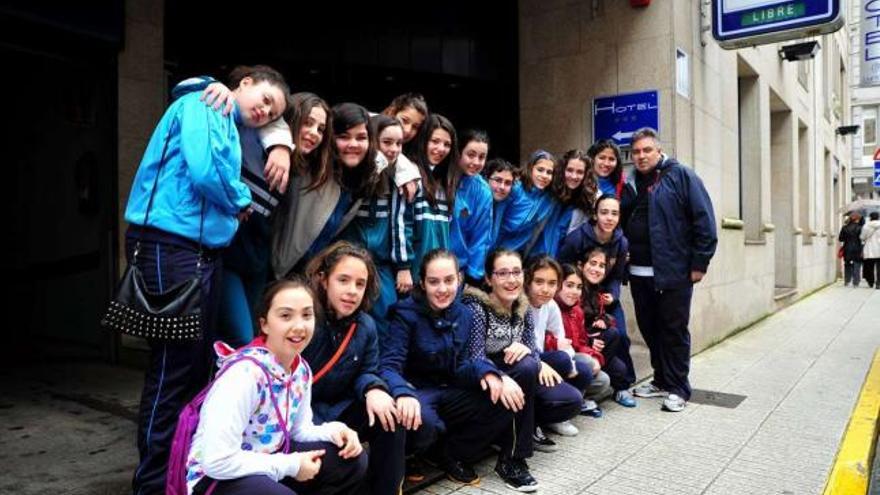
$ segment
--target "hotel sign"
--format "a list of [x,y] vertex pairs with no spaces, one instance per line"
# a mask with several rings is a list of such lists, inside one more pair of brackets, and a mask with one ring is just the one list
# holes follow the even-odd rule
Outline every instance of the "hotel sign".
[[714,37],[722,48],[729,49],[772,43],[833,32],[843,26],[844,21],[840,7],[840,0],[712,0],[712,27]]
[[860,69],[861,87],[880,86],[880,0],[861,0],[861,28],[860,37],[861,41],[860,60]]

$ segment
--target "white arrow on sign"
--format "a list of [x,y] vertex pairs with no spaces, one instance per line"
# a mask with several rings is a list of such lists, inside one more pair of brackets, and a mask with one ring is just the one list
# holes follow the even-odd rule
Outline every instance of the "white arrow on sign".
[[635,132],[624,132],[618,131],[612,136],[615,140],[619,141],[630,138],[633,134]]

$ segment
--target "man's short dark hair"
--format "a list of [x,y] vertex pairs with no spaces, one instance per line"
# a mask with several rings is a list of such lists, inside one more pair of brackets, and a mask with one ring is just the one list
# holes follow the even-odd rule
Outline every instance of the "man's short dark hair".
[[644,127],[637,130],[632,134],[631,139],[631,143],[635,143],[637,141],[645,138],[649,138],[653,139],[655,143],[659,145],[660,141],[658,133],[656,130],[650,127]]

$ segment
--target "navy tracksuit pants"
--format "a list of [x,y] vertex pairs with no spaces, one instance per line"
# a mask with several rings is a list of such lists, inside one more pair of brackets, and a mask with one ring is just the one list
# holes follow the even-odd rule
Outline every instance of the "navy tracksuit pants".
[[[202,257],[201,278],[201,303],[203,340],[178,343],[149,341],[150,355],[139,407],[137,444],[139,453],[139,463],[133,477],[132,486],[134,495],[165,494],[165,476],[170,448],[180,411],[209,381],[212,366],[211,351],[217,306],[216,288],[222,271],[217,250],[205,250]],[[130,227],[126,235],[127,258],[130,262],[136,241],[140,239],[140,249],[137,261],[148,289],[157,292],[163,292],[194,275],[198,258],[197,243],[178,236],[153,229]]]
[[401,425],[397,425],[393,432],[388,432],[383,429],[380,421],[376,419],[373,426],[369,426],[369,421],[364,403],[359,400],[354,400],[336,419],[358,432],[361,441],[366,441],[370,444],[368,477],[365,484],[370,487],[369,491],[370,495],[396,495],[400,491],[405,473],[405,451],[407,432]]
[[416,398],[420,401],[422,424],[417,430],[408,433],[411,448],[416,452],[424,452],[442,437],[444,442],[444,456],[448,459],[471,463],[478,461],[494,440],[507,432],[513,425],[514,415],[499,402],[495,404],[491,402],[488,392],[480,390],[471,390],[455,387],[437,387],[416,389]]
[[650,359],[654,374],[653,384],[660,388],[688,400],[691,394],[691,388],[688,377],[690,361],[691,341],[688,328],[693,286],[676,289],[655,290],[653,277],[643,277],[631,276],[630,283],[637,321],[641,332],[650,352]]

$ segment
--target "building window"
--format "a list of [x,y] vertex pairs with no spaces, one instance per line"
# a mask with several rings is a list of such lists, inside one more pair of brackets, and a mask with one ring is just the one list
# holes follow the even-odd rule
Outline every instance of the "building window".
[[870,107],[863,107],[862,112],[862,129],[863,151],[863,155],[873,155],[877,145],[877,121],[878,107],[874,106]]
[[812,60],[805,60],[797,63],[797,79],[799,83],[804,90],[809,91],[809,85],[810,67],[812,64]]

